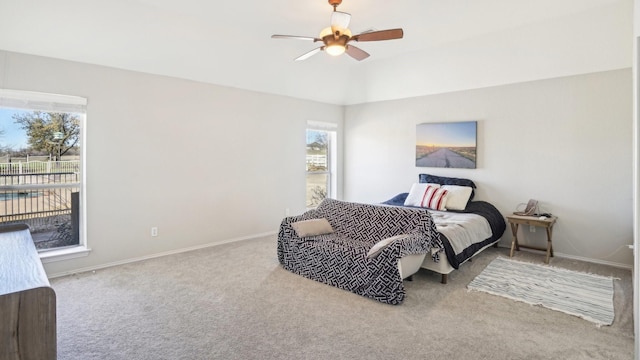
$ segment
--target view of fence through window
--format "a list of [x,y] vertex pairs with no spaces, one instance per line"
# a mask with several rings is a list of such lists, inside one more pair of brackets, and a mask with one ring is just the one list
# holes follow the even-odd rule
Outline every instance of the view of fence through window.
[[317,207],[322,200],[330,193],[331,176],[330,171],[330,132],[319,130],[307,130],[306,135],[306,204],[307,208]]
[[36,247],[40,250],[60,248],[79,244],[79,216],[81,180],[80,153],[80,115],[72,113],[31,111],[6,108],[0,108],[0,224],[26,223],[30,228]]

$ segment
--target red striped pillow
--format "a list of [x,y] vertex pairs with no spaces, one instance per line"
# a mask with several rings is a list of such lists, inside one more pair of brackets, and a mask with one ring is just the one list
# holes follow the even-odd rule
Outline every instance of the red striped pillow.
[[426,207],[435,210],[439,210],[443,211],[447,209],[445,208],[448,191],[444,189],[431,186],[427,186],[423,195],[421,203],[421,207]]

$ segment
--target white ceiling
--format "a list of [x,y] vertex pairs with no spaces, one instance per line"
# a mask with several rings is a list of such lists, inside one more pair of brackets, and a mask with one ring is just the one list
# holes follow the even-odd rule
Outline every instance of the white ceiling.
[[418,52],[495,33],[507,34],[513,29],[602,8],[618,3],[632,3],[630,0],[345,0],[338,9],[352,14],[351,29],[355,34],[370,29],[404,28],[404,40],[357,44],[372,55],[368,59],[358,62],[344,55],[336,59],[322,52],[303,62],[293,62],[294,58],[318,46],[309,42],[271,39],[272,34],[317,36],[320,30],[328,25],[332,9],[326,0],[257,1],[167,0],[0,0],[0,49],[170,76],[257,91],[340,104],[351,102],[342,91],[332,92],[332,88],[348,86],[348,81],[358,81],[368,63],[400,61]]

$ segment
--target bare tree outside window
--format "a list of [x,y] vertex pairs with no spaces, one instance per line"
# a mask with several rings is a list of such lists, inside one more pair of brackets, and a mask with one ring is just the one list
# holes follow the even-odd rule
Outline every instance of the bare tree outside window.
[[73,150],[78,146],[80,131],[80,121],[78,115],[70,113],[59,113],[34,111],[14,114],[12,117],[15,123],[19,125],[25,131],[28,138],[29,149],[36,152],[55,155],[55,160],[60,161],[62,156]]

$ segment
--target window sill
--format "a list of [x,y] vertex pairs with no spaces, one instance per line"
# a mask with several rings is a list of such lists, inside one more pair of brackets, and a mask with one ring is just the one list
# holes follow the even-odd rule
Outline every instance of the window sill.
[[87,256],[92,250],[84,246],[75,246],[69,248],[40,252],[39,255],[42,263],[48,263],[52,262],[68,260]]

